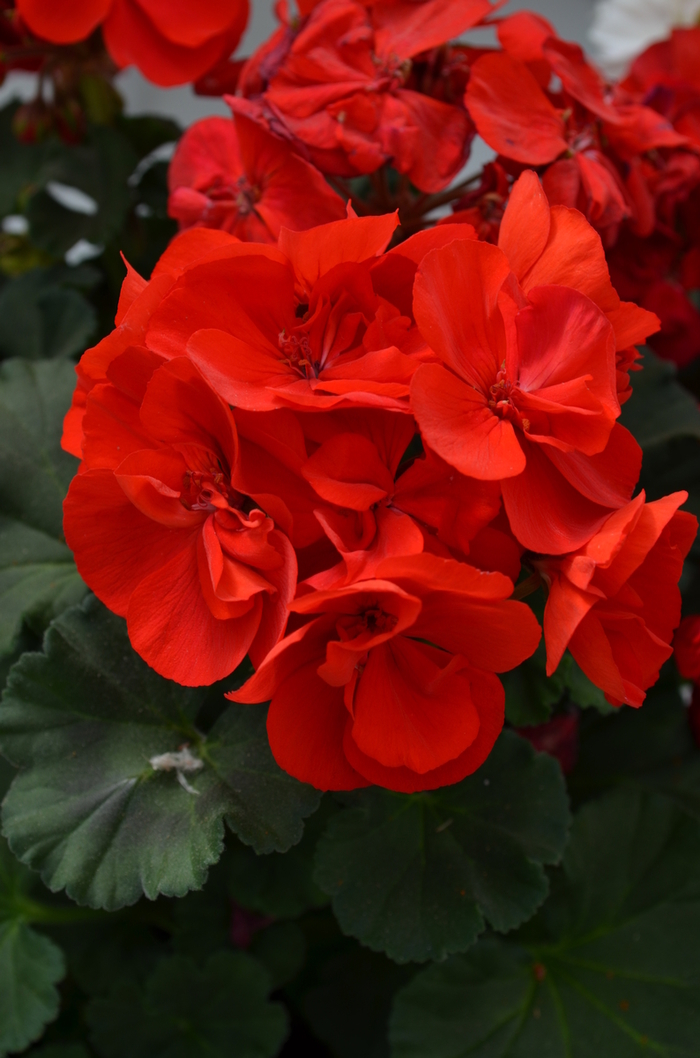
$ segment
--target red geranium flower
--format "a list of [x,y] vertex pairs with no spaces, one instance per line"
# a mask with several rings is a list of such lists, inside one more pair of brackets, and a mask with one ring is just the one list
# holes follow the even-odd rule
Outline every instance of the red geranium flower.
[[248,652],[257,665],[283,633],[296,583],[296,559],[291,543],[266,514],[236,488],[240,447],[231,409],[210,389],[190,360],[179,358],[166,363],[146,351],[128,350],[114,360],[107,371],[112,382],[94,387],[87,400],[83,462],[64,503],[64,531],[82,577],[109,609],[125,617],[133,648],[160,674],[188,686],[210,684],[232,672]]
[[[295,36],[290,32],[279,37],[273,54],[267,44],[263,61],[253,56],[250,70],[242,73],[241,88],[251,99],[229,98],[233,109],[253,116],[292,138],[322,172],[346,176],[373,172],[388,160],[426,193],[444,188],[463,165],[473,129],[463,108],[439,101],[408,86],[414,56],[442,45],[478,22],[491,10],[490,0],[429,0],[366,4],[358,0],[320,0]],[[270,73],[262,76],[266,64]]]
[[239,244],[228,235],[214,230],[196,230],[182,234],[174,240],[159,260],[149,282],[142,277],[126,262],[127,274],[123,282],[115,320],[115,329],[95,346],[85,351],[76,369],[78,383],[74,392],[71,407],[65,417],[61,444],[64,449],[78,458],[82,457],[82,425],[88,394],[94,386],[107,381],[107,369],[115,358],[132,346],[145,348],[145,334],[152,315],[184,270],[225,247],[230,250],[231,243]]
[[[542,179],[550,202],[579,208],[608,241],[613,243],[622,220],[633,213],[632,198],[620,172],[602,145],[609,145],[615,158],[625,162],[652,148],[675,146],[687,142],[662,116],[650,108],[639,104],[620,103],[608,96],[601,78],[587,62],[580,48],[546,33],[541,19],[524,36],[514,33],[507,20],[499,26],[499,37],[506,51],[481,56],[473,65],[464,101],[480,135],[504,157],[533,166],[550,165]],[[560,79],[562,87],[560,94],[546,91],[552,73]],[[517,18],[519,27],[528,16],[523,13]]]
[[671,638],[680,618],[680,593],[677,586],[684,560],[699,528],[696,517],[677,509],[688,497],[683,491],[647,504],[642,491],[630,504],[612,514],[600,530],[577,552],[558,558],[547,558],[535,562],[549,586],[544,621],[548,675],[556,669],[566,647],[592,682],[602,689],[611,704],[641,706],[647,689],[658,679],[660,666],[672,655]]
[[659,328],[659,320],[656,315],[631,302],[622,302],[611,282],[604,249],[600,237],[578,210],[558,205],[550,206],[539,179],[533,171],[525,171],[514,184],[498,235],[498,246],[505,254],[525,294],[537,286],[553,284],[570,287],[586,295],[603,311],[612,325],[615,339],[618,398],[622,404],[631,396],[629,373],[638,357],[635,346],[642,343]]
[[627,504],[639,474],[641,451],[631,435],[615,421],[619,415],[614,334],[610,322],[593,301],[575,289],[557,285],[533,286],[526,297],[519,289],[504,252],[486,243],[460,241],[429,253],[418,268],[413,306],[420,331],[443,364],[419,366],[411,385],[411,405],[425,440],[440,456],[467,476],[500,481],[506,511],[514,535],[525,547],[538,552],[563,553],[581,545],[600,527],[612,509]]
[[[398,224],[395,214],[381,217],[351,218],[301,232],[281,231],[279,248],[236,244],[222,249],[210,260],[184,272],[151,318],[145,340],[148,347],[164,356],[189,355],[221,396],[231,404],[256,412],[283,406],[320,409],[342,404],[384,406],[407,412],[410,378],[421,360],[430,356],[409,317],[373,287],[372,270]],[[401,274],[401,289],[407,278]]]
[[513,668],[534,652],[541,636],[537,621],[528,606],[509,599],[513,582],[499,573],[482,573],[463,563],[426,554],[388,560],[376,568],[376,579],[353,583],[334,591],[316,592],[298,598],[290,608],[299,615],[319,615],[283,640],[270,653],[253,677],[229,698],[245,702],[271,701],[267,723],[271,749],[279,765],[297,778],[321,789],[352,789],[372,783],[407,793],[457,782],[481,766],[502,728],[504,713],[504,689],[494,673]]
[[16,0],[17,9],[23,21],[39,37],[57,44],[65,44],[83,40],[101,24],[106,48],[118,66],[136,65],[150,81],[163,86],[183,84],[199,77],[218,61],[234,52],[246,25],[249,11],[248,0],[200,0],[196,5],[184,0]]
[[168,171],[169,200],[168,214],[179,221],[181,229],[199,226],[224,229],[244,241],[275,243],[283,226],[292,230],[302,230],[346,217],[345,203],[329,186],[318,170],[295,154],[288,143],[272,135],[245,117],[236,116],[234,121],[219,117],[206,118],[189,127],[179,142]]
[[319,445],[300,470],[317,495],[316,517],[339,554],[340,562],[306,579],[304,589],[328,590],[374,576],[377,567],[386,558],[417,554],[427,549],[451,558],[451,546],[461,559],[470,552],[470,542],[497,516],[501,504],[498,483],[465,478],[428,449],[424,456],[411,462],[397,478],[398,467],[416,431],[411,417],[378,410],[360,409],[305,416],[304,430]]

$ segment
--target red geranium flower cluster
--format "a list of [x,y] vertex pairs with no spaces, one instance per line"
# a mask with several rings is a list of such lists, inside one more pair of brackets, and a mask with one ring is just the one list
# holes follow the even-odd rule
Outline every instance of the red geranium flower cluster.
[[670,39],[653,45],[637,59],[619,89],[620,93],[633,100],[642,100],[659,113],[686,139],[685,146],[644,156],[639,171],[648,201],[647,212],[653,220],[651,229],[627,229],[610,255],[610,265],[617,285],[630,297],[657,313],[661,321],[661,332],[651,341],[658,353],[684,367],[700,354],[700,313],[687,294],[700,288],[700,29],[675,29]]
[[164,86],[182,84],[200,77],[216,63],[228,57],[235,49],[246,26],[249,10],[248,0],[200,0],[195,4],[182,0],[16,0],[16,11],[23,24],[39,39],[60,45],[83,41],[100,26],[106,48],[118,67],[136,65],[149,80]]
[[[698,525],[679,508],[685,493],[652,503],[632,497],[640,471],[641,450],[618,420],[638,344],[656,327],[655,316],[620,299],[612,287],[600,238],[579,211],[548,202],[538,176],[526,170],[513,187],[494,246],[463,222],[441,225],[397,243],[397,215],[340,218],[296,232],[289,224],[306,170],[285,166],[287,145],[239,116],[226,165],[242,173],[215,222],[260,242],[242,241],[229,231],[195,226],[176,237],[147,282],[129,268],[113,333],[83,355],[63,445],[82,459],[65,503],[65,532],[83,578],[110,608],[126,617],[131,643],[157,672],[188,686],[225,678],[248,654],[257,672],[231,698],[250,703],[270,700],[268,730],[273,754],[287,772],[322,789],[349,789],[373,783],[404,792],[461,780],[485,760],[504,722],[504,690],[497,676],[533,655],[542,634],[534,613],[513,588],[524,570],[548,589],[544,626],[550,672],[567,647],[612,703],[639,705],[666,657],[679,615],[678,576]],[[176,198],[199,224],[216,204],[217,171],[197,199]],[[172,178],[175,197],[188,156],[196,158],[201,126],[181,150]],[[312,224],[314,210],[337,210],[336,200],[323,189],[296,226]]]
[[289,21],[245,65],[238,86],[238,96],[226,97],[234,112],[245,114],[294,144],[296,150],[325,173],[348,177],[375,172],[388,161],[424,193],[443,189],[464,165],[474,132],[462,99],[463,86],[446,45],[450,40],[479,23],[492,11],[491,0],[323,0],[316,4],[301,5],[307,17],[297,23]]

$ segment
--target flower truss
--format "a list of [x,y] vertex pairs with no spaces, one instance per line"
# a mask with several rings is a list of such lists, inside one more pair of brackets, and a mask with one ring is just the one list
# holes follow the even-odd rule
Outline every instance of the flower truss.
[[[644,341],[681,363],[700,353],[688,298],[700,260],[699,229],[686,221],[700,181],[700,30],[680,30],[637,60],[624,82],[612,86],[541,17],[524,12],[505,18],[486,0],[319,0],[292,16],[282,3],[278,31],[243,65],[226,62],[245,24],[246,4],[163,5],[153,0],[114,0],[70,5],[18,0],[20,24],[46,42],[80,41],[102,24],[105,45],[118,66],[134,63],[160,84],[196,78],[225,95],[234,117],[199,121],[181,138],[169,170],[169,211],[181,229],[146,280],[128,265],[113,331],[83,355],[62,445],[82,461],[64,504],[66,538],[88,587],[126,622],[132,646],[157,673],[186,686],[212,685],[249,657],[256,672],[229,697],[244,703],[271,702],[267,722],[271,750],[283,770],[320,789],[347,790],[372,784],[407,793],[458,782],[485,762],[504,724],[504,690],[498,675],[524,663],[543,641],[550,676],[568,652],[613,706],[640,706],[668,657],[680,614],[678,580],[698,526],[682,491],[650,502],[638,488],[643,452],[619,418]],[[452,187],[478,132],[499,154],[477,180]],[[494,47],[450,43],[465,30],[495,25]],[[430,211],[447,202],[453,213],[431,224]],[[539,589],[546,600],[538,610],[525,600]]]

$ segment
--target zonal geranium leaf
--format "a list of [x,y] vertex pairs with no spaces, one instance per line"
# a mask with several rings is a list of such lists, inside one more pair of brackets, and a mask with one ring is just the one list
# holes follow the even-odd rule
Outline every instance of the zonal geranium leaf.
[[88,1009],[93,1044],[101,1058],[153,1058],[166,1055],[170,1058],[203,1058],[207,1056],[230,1055],[239,1058],[272,1058],[278,1051],[287,1033],[287,1018],[282,1004],[269,1002],[270,979],[262,965],[244,952],[223,952],[213,955],[202,970],[189,959],[177,955],[162,961],[142,988],[133,981],[125,981],[117,985],[106,998],[93,1000]]
[[524,929],[520,944],[486,940],[468,954],[422,972],[397,996],[391,1024],[392,1058],[541,1058],[546,1055],[574,1058],[642,1058],[649,1055],[682,1056],[696,1054],[700,1031],[700,839],[697,823],[664,797],[628,787],[584,808],[578,815],[554,892],[538,917]]
[[41,1035],[46,1024],[55,1018],[59,1009],[59,995],[55,985],[64,977],[65,969],[63,954],[52,941],[36,932],[27,922],[27,894],[35,880],[35,876],[12,856],[5,841],[0,838],[0,1055],[23,1050]]
[[63,418],[76,382],[73,366],[68,362],[11,360],[0,366],[0,654],[9,653],[24,618],[41,632],[48,622],[65,608],[79,601],[86,590],[63,538],[62,527],[62,502],[78,461],[60,449],[60,440]]
[[320,794],[283,773],[274,762],[266,738],[264,709],[243,706],[227,708],[207,738],[196,729],[195,718],[210,691],[185,689],[156,675],[130,648],[124,623],[91,598],[68,611],[47,630],[43,654],[25,654],[11,672],[0,710],[0,747],[20,769],[4,802],[4,831],[17,857],[37,870],[51,890],[65,889],[73,899],[91,906],[113,909],[159,893],[176,896],[203,885],[208,869],[223,850],[224,818],[242,839],[261,851],[284,850],[302,838],[303,818],[317,807]]
[[569,821],[567,797],[559,766],[551,757],[535,754],[529,744],[512,733],[503,733],[483,768],[457,785],[407,797],[374,788],[356,795],[357,806],[336,815],[319,843],[316,856],[316,882],[333,897],[333,907],[342,929],[375,950],[382,950],[398,962],[445,958],[446,954],[467,950],[488,922],[497,930],[508,931],[528,919],[547,896],[548,882],[542,864],[557,863],[565,846]]

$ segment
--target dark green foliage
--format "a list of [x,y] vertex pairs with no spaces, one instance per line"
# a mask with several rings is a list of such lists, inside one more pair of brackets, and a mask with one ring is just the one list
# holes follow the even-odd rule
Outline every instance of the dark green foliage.
[[392,999],[396,991],[412,977],[413,968],[401,966],[367,949],[354,947],[331,959],[321,968],[321,982],[307,991],[303,1004],[303,1010],[317,1036],[330,1045],[337,1058],[389,1058],[387,1031]]
[[[19,858],[38,870],[51,890],[65,889],[72,898],[95,907],[115,908],[135,902],[142,893],[152,899],[160,892],[178,896],[204,883],[208,867],[218,859],[223,845],[223,817],[241,837],[262,852],[286,849],[301,838],[304,817],[316,808],[319,794],[282,773],[273,760],[265,738],[264,710],[231,706],[204,739],[193,723],[207,692],[187,690],[156,675],[130,648],[124,623],[91,598],[56,621],[46,635],[45,654],[26,654],[12,672],[0,711],[0,747],[21,770],[4,803],[4,831]],[[157,758],[175,751],[190,743],[199,769],[180,773]]]
[[35,876],[15,859],[4,840],[0,839],[0,1056],[23,1049],[40,1036],[47,1022],[55,1018],[59,1009],[59,996],[56,985],[65,974],[64,958],[59,948],[51,941],[30,926],[32,906],[30,893],[36,882]]
[[95,309],[75,285],[69,285],[71,277],[68,269],[55,267],[48,269],[34,269],[6,283],[0,290],[0,358],[21,357],[32,360],[57,357],[77,357],[86,349],[97,328],[97,314]]
[[117,984],[105,998],[94,1000],[87,1011],[93,1043],[102,1058],[195,1058],[230,1054],[240,1058],[272,1058],[278,1051],[287,1030],[286,1015],[280,1004],[269,1002],[270,980],[263,966],[244,953],[220,952],[212,955],[203,969],[183,956],[174,956],[161,962],[142,988],[127,979]]
[[544,1055],[590,1058],[595,1055],[628,1058],[651,1053],[670,1056],[695,1055],[700,1024],[700,835],[696,824],[665,798],[628,788],[584,808],[576,818],[562,868],[556,874],[553,896],[536,919],[523,930],[519,942],[484,941],[471,953],[423,971],[396,999],[391,1028],[393,1058],[539,1058]]
[[[136,167],[138,158],[129,141],[118,129],[94,126],[83,144],[70,148],[56,144],[44,167],[44,188],[31,197],[27,210],[32,243],[55,257],[61,257],[81,238],[99,246],[109,242],[122,227],[131,203],[128,179]],[[62,205],[46,188],[51,182],[78,189],[94,201],[95,207],[91,213],[77,212]]]
[[83,597],[85,588],[63,538],[62,527],[62,502],[78,462],[60,448],[62,421],[76,383],[72,365],[62,360],[31,362],[16,359],[0,365],[0,655],[10,653],[24,619],[39,634],[53,617]]
[[243,907],[278,918],[296,918],[308,910],[325,905],[329,898],[318,886],[313,878],[315,847],[324,825],[333,813],[334,805],[330,798],[326,798],[321,809],[312,816],[306,825],[302,841],[282,856],[275,854],[261,858],[250,849],[240,844],[233,846],[225,859],[229,894]]
[[622,424],[632,432],[638,442],[645,451],[658,446],[674,438],[684,436],[700,439],[700,410],[692,395],[676,380],[677,370],[673,363],[660,359],[651,349],[645,348],[642,363],[643,371],[632,373],[633,397],[624,404],[621,419]]
[[557,862],[565,846],[569,821],[566,792],[559,767],[552,758],[534,753],[529,743],[506,731],[482,768],[459,784],[423,794],[399,795],[373,788],[357,794],[357,805],[333,818],[317,849],[316,881],[333,899],[333,907],[342,929],[376,951],[384,951],[398,962],[445,958],[447,954],[466,950],[488,923],[502,932],[512,929],[530,917],[547,895],[548,883],[542,864]]
[[548,678],[545,671],[546,657],[544,640],[542,640],[535,654],[521,665],[501,677],[506,693],[506,718],[516,727],[534,726],[545,722],[550,718],[553,708],[560,704],[573,703],[582,707],[594,707],[605,713],[611,710],[602,692],[591,683],[567,651],[553,675]]
[[667,671],[657,686],[651,689],[641,710],[622,708],[605,720],[591,716],[583,721],[581,744],[577,765],[569,778],[570,789],[577,799],[586,799],[599,794],[611,786],[633,780],[648,789],[663,793],[673,798],[687,811],[700,820],[700,753],[691,733],[687,711],[681,701],[672,673]]

